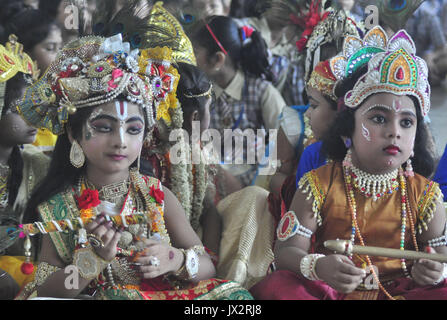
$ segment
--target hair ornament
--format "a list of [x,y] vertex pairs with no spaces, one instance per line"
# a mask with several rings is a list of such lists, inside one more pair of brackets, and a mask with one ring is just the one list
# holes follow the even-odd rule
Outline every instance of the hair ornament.
[[255,29],[249,26],[245,25],[246,26],[243,26],[239,29],[243,46],[251,42],[251,37]]
[[210,85],[209,89],[205,92],[198,94],[191,94],[191,95],[184,93],[184,95],[186,98],[190,98],[190,99],[194,98],[207,97],[211,97],[212,93],[212,89],[213,89],[212,83],[210,83]]
[[217,45],[218,45],[222,52],[226,55],[228,55],[228,53],[220,42],[217,37],[212,30],[208,23],[205,24],[205,25],[208,31],[214,40]]

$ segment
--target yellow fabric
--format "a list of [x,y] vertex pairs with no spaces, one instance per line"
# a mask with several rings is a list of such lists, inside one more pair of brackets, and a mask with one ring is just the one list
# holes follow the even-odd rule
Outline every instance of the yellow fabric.
[[267,198],[269,194],[267,190],[254,186],[250,186],[243,189],[228,196],[219,202],[217,209],[222,216],[223,230],[219,254],[219,262],[217,268],[217,277],[235,281],[241,284],[244,288],[249,288],[265,277],[274,258],[274,255],[272,250],[274,237],[274,223],[273,218],[269,211]]
[[32,144],[37,147],[38,147],[43,151],[49,151],[53,150],[57,140],[57,135],[52,134],[52,132],[46,129],[38,129],[38,133],[37,133],[35,142]]
[[17,283],[22,289],[25,285],[34,280],[35,270],[31,275],[26,275],[21,272],[21,266],[25,259],[25,257],[19,256],[0,256],[0,268],[8,273]]

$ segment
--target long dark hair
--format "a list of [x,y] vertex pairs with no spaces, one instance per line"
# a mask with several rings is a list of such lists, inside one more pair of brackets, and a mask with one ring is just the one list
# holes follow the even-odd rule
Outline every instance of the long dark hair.
[[[71,165],[69,157],[71,146],[67,132],[58,137],[52,156],[48,172],[46,176],[33,192],[28,202],[24,217],[24,223],[31,223],[39,220],[37,213],[37,206],[75,183],[84,170],[84,168],[77,169]],[[82,133],[82,127],[94,109],[93,107],[88,107],[84,108],[80,108],[74,115],[70,116],[66,125],[70,127],[74,139],[80,140]]]
[[59,7],[60,5],[63,0],[39,0],[39,4],[38,9],[53,19],[56,19],[57,16],[59,11]]
[[[333,124],[326,134],[323,139],[322,151],[325,156],[335,161],[342,161],[347,153],[347,149],[340,136],[352,137],[355,130],[355,113],[358,108],[354,109],[350,108],[346,108],[345,110],[338,113]],[[418,100],[414,96],[409,96],[413,101],[416,107],[417,123],[414,150],[414,156],[412,159],[412,165],[415,172],[420,174],[426,178],[430,178],[435,169],[436,162],[432,153],[429,148],[430,144],[430,135],[420,109]],[[367,70],[367,66],[360,68],[349,77],[337,84],[335,94],[339,97],[343,97],[347,92],[353,88],[356,82],[361,76],[365,74]]]
[[[259,32],[253,31],[249,41],[244,44],[242,37],[241,30],[233,19],[225,16],[213,16],[207,19],[207,24],[223,47],[227,53],[235,67],[241,69],[246,73],[258,77],[262,77],[268,80],[273,78],[268,59],[268,48],[265,41]],[[195,32],[192,37],[192,42],[206,49],[210,57],[222,50],[213,37],[205,24]]]
[[[17,197],[18,192],[23,176],[23,169],[24,165],[19,145],[14,146],[11,154],[8,160],[8,165],[11,170],[11,176],[8,182],[9,197],[8,202],[12,207]],[[13,105],[14,101],[20,99],[23,90],[27,84],[24,74],[19,73],[6,82],[6,88],[5,92],[4,105],[1,116],[3,117],[6,113]]]
[[211,83],[205,73],[198,68],[192,65],[184,63],[178,63],[178,67],[180,78],[177,89],[177,97],[181,105],[184,119],[183,128],[190,133],[192,130],[190,120],[191,115],[197,110],[199,113],[200,119],[202,119],[205,111],[205,107],[208,97],[204,96],[191,98],[186,96],[198,95],[205,92],[210,89],[210,85]]
[[7,41],[10,34],[14,34],[18,37],[18,41],[23,45],[24,51],[30,53],[35,46],[45,40],[48,36],[53,25],[55,25],[54,20],[46,14],[39,10],[25,7],[20,10],[16,7],[10,7],[11,14],[1,21],[3,27],[0,31],[0,40],[3,44]]

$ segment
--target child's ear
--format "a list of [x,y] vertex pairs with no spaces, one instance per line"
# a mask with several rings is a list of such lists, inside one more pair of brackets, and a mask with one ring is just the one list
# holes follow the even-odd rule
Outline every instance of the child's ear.
[[193,122],[194,121],[200,121],[200,116],[198,110],[196,110],[191,114],[190,119],[191,127]]
[[219,51],[220,52],[215,53],[213,57],[213,64],[214,62],[213,68],[217,71],[219,71],[224,65],[226,61],[227,57],[223,52]]

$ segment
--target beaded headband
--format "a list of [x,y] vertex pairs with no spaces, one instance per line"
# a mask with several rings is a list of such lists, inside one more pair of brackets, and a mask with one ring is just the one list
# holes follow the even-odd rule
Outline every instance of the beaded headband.
[[38,70],[36,65],[28,55],[23,52],[23,45],[16,41],[19,39],[14,35],[12,33],[9,37],[9,41],[4,46],[0,44],[0,118],[4,106],[4,102],[6,87],[6,82],[12,78],[18,73],[21,73],[30,75],[34,78],[38,76]]
[[207,97],[211,96],[212,92],[212,89],[213,87],[211,82],[210,85],[209,89],[205,92],[200,94],[194,95],[189,95],[185,93],[184,94],[185,97],[188,98],[197,98],[207,96]]
[[428,80],[428,69],[424,60],[416,55],[416,48],[414,42],[405,30],[398,31],[389,41],[384,30],[377,26],[369,32],[363,40],[355,39],[346,39],[344,47],[344,59],[339,56],[335,57],[331,63],[335,74],[340,76],[344,65],[344,77],[348,76],[364,64],[368,62],[368,71],[357,82],[352,90],[346,93],[344,98],[346,106],[352,108],[356,107],[372,94],[386,92],[398,95],[412,95],[419,101],[422,115],[426,117],[430,108],[430,86]]
[[[162,73],[168,65],[155,66],[158,62],[151,63],[148,58],[154,49],[130,50],[130,44],[126,42],[123,43],[121,33],[112,37],[106,38],[89,36],[74,40],[64,47],[39,81],[27,89],[24,97],[18,106],[18,110],[26,121],[38,128],[46,128],[55,134],[62,134],[69,115],[75,113],[78,108],[100,105],[116,99],[120,95],[124,95],[129,101],[142,106],[145,111],[147,120],[146,126],[151,127],[155,123],[153,111],[153,102],[156,106],[167,97],[167,92],[175,91],[178,75],[173,72],[168,75]],[[166,81],[170,84],[165,86]]]
[[337,98],[333,92],[335,83],[337,79],[333,73],[330,67],[328,60],[321,62],[315,67],[307,84],[308,86],[317,90],[327,96],[332,100],[337,102]]

